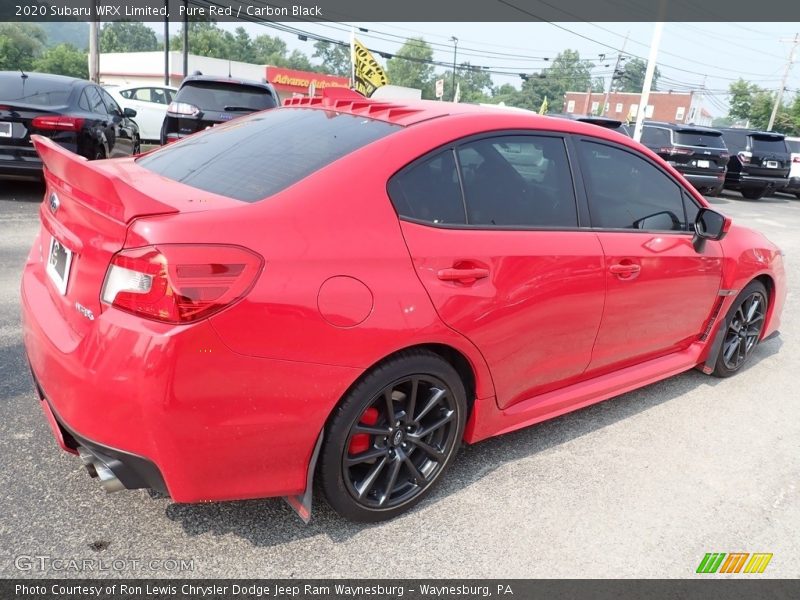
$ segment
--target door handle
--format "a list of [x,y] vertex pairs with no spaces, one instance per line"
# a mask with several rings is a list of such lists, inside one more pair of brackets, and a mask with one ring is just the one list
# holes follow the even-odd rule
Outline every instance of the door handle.
[[630,262],[623,262],[621,263],[614,264],[609,267],[609,271],[617,276],[621,279],[633,279],[641,272],[641,265]]
[[437,277],[443,281],[457,281],[465,283],[470,283],[489,276],[489,269],[480,267],[466,268],[456,268],[455,267],[442,269],[437,272]]

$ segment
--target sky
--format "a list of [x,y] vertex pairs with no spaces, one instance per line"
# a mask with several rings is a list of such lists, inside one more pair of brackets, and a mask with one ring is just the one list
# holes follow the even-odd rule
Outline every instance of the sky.
[[[421,36],[434,46],[434,60],[452,63],[454,43],[449,38],[458,37],[458,62],[466,61],[510,74],[492,76],[495,85],[510,83],[518,87],[522,83],[518,73],[535,72],[547,66],[545,60],[568,48],[580,51],[580,57],[598,62],[594,74],[608,82],[620,49],[647,60],[654,28],[654,23],[597,23],[579,22],[557,23],[527,22],[503,23],[333,23],[289,23],[304,31],[348,42],[351,26],[356,26],[356,36],[369,48],[392,53],[397,51],[407,36]],[[727,91],[730,83],[740,77],[768,89],[777,90],[786,67],[794,35],[800,31],[800,23],[666,23],[663,28],[657,63],[662,77],[657,89],[682,91],[704,87],[707,91],[704,107],[715,117],[727,114]],[[285,39],[290,51],[297,48],[310,56],[314,53],[313,40],[302,41],[295,35],[254,23],[222,23],[222,27],[232,30],[241,25],[253,36],[265,33]],[[787,81],[785,98],[791,98],[800,88],[800,66],[794,65]],[[800,46],[796,56],[800,60]]]

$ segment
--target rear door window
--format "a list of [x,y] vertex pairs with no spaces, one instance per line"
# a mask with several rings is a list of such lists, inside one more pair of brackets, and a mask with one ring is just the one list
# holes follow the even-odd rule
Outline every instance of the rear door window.
[[85,91],[89,106],[89,111],[98,114],[108,114],[107,109],[98,90],[95,86],[88,86]]
[[755,152],[782,153],[789,153],[784,139],[768,136],[753,135],[751,138],[752,150]]
[[388,192],[398,214],[403,217],[435,224],[466,224],[466,217],[462,193],[455,160],[452,149],[447,149],[421,161],[414,163],[392,178],[388,185]]
[[170,179],[207,191],[248,202],[255,202],[279,192],[338,159],[397,130],[400,126],[367,118],[318,109],[280,108],[237,120],[196,134],[178,143],[166,146],[137,160],[139,165]]
[[725,145],[721,135],[712,133],[703,132],[674,131],[675,144],[690,146],[725,149]]
[[237,109],[257,111],[275,107],[277,102],[267,89],[246,85],[212,81],[198,81],[188,83],[179,90],[176,100],[180,102],[190,104],[205,110],[223,112]]
[[800,153],[800,140],[787,140],[789,139],[785,140],[788,147],[791,153]]
[[651,147],[658,148],[671,146],[670,131],[664,128],[644,126],[642,130],[641,144]]
[[578,225],[574,189],[563,139],[558,137],[526,135],[511,135],[481,139],[460,145],[457,152],[461,167],[467,211],[467,220],[470,225],[492,226],[572,228]]

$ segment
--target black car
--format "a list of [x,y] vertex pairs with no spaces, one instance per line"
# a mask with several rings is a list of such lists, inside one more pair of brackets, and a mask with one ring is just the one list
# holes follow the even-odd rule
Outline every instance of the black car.
[[664,159],[677,170],[700,192],[712,196],[720,195],[724,186],[726,171],[730,156],[730,152],[725,143],[721,131],[705,127],[653,121],[644,122],[640,142]]
[[632,138],[632,130],[627,123],[619,120],[602,116],[588,115],[566,114],[559,114],[547,115],[555,117],[571,119],[596,125],[612,130]]
[[179,139],[196,132],[250,113],[276,107],[278,103],[277,93],[271,84],[241,79],[204,76],[198,74],[185,78],[167,110],[161,133],[161,141],[162,145]]
[[39,179],[42,174],[42,164],[30,140],[31,135],[36,134],[48,137],[71,151],[90,159],[124,156],[138,153],[140,149],[139,130],[133,119],[137,112],[130,109],[122,110],[107,92],[91,82],[75,78],[46,74],[11,71],[0,73],[0,177]]
[[745,129],[732,128],[720,130],[731,153],[724,188],[738,191],[747,199],[758,199],[777,190],[788,188],[791,163],[791,153],[783,134]]

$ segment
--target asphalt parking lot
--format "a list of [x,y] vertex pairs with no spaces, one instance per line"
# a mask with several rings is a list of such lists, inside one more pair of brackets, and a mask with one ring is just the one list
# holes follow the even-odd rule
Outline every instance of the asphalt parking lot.
[[[311,523],[305,526],[281,499],[182,506],[139,490],[107,495],[87,474],[77,458],[59,451],[34,397],[23,358],[18,310],[18,287],[22,263],[35,234],[41,189],[38,185],[0,182],[0,576],[337,577],[691,577],[706,552],[773,552],[765,577],[800,577],[800,426],[796,376],[800,371],[800,299],[800,200],[783,195],[750,202],[731,192],[711,201],[717,209],[764,233],[785,250],[790,290],[784,312],[781,337],[760,345],[750,366],[733,379],[717,380],[693,371],[532,428],[466,448],[434,493],[416,510],[391,522],[370,526],[346,523],[318,500]],[[74,559],[96,571],[77,571],[67,561]]]

